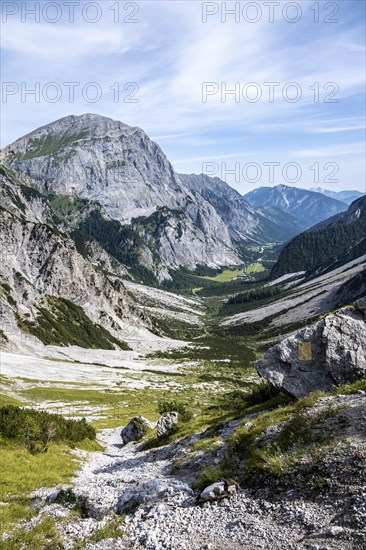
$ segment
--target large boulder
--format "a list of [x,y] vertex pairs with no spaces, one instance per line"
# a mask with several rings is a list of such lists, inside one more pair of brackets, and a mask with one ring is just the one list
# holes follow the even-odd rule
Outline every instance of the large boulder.
[[157,423],[157,436],[160,437],[173,431],[175,427],[178,422],[178,413],[173,411],[174,412],[169,412],[159,417]]
[[258,373],[276,387],[285,391],[297,398],[302,397],[315,390],[330,391],[337,385],[349,383],[366,376],[366,319],[362,309],[366,305],[360,301],[355,304],[356,308],[344,308],[335,313],[328,316],[311,326],[305,328],[268,350],[262,359],[255,364]]
[[137,417],[133,417],[125,427],[121,430],[121,436],[123,444],[126,444],[133,441],[137,441],[143,438],[149,428],[153,428],[155,426],[146,419],[142,415]]

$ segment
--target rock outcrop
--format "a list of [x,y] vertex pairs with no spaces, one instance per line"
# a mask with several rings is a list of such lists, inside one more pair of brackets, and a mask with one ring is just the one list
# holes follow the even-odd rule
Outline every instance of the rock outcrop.
[[126,444],[133,441],[137,441],[142,439],[148,429],[153,427],[153,424],[149,422],[146,418],[142,416],[133,417],[125,427],[121,431],[121,436],[123,444]]
[[285,391],[297,398],[304,396],[313,391],[318,390],[329,392],[337,385],[352,382],[366,375],[366,337],[365,298],[355,303],[356,308],[344,308],[333,314],[329,315],[315,324],[300,331],[268,350],[263,359],[257,362],[256,367],[258,373],[276,387]]
[[170,433],[178,422],[178,413],[176,412],[169,412],[159,417],[157,423],[157,437],[161,437],[167,433]]
[[126,291],[120,278],[109,275],[78,252],[74,242],[66,232],[60,230],[59,224],[46,199],[37,191],[20,183],[10,170],[0,168],[0,248],[1,252],[0,277],[2,284],[0,306],[2,321],[1,329],[8,338],[20,340],[20,329],[26,325],[38,322],[44,308],[49,308],[47,297],[58,299],[66,299],[81,307],[91,321],[103,327],[119,340],[123,340],[135,332],[138,327],[151,327],[151,322],[141,310],[136,308],[134,302]]

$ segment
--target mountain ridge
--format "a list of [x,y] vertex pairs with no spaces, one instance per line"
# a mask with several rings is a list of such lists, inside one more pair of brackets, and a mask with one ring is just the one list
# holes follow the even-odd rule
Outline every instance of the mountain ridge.
[[337,214],[347,209],[347,205],[345,203],[316,192],[282,184],[272,187],[261,187],[250,192],[242,197],[257,208],[262,208],[268,206],[278,208],[295,216],[305,229],[314,225],[333,215]]

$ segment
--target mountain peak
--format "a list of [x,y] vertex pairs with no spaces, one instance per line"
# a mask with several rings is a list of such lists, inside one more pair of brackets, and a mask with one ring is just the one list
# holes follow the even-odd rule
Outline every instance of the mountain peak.
[[72,137],[76,139],[100,138],[107,137],[115,138],[123,134],[129,134],[138,131],[143,132],[139,127],[132,127],[124,123],[98,114],[87,113],[80,115],[68,115],[38,128],[9,145],[4,149],[5,155],[9,150],[17,152],[17,150],[24,151],[25,144],[29,145],[29,141],[46,140],[50,140],[52,136]]

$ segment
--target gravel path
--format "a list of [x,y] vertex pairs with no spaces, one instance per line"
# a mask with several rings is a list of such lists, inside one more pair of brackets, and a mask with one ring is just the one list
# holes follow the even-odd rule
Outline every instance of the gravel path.
[[[175,479],[170,475],[171,458],[166,448],[141,452],[139,445],[129,444],[122,447],[119,428],[103,431],[100,438],[107,447],[103,453],[92,453],[75,480],[75,492],[87,496],[97,511],[103,514],[109,509],[115,509],[119,497],[124,493],[131,496],[137,489],[144,494],[144,485],[150,481],[166,488],[158,498],[154,498],[155,485],[152,491],[146,488],[146,501],[126,516],[127,534],[131,548],[146,548],[150,550],[209,550],[250,550],[258,548],[278,550],[306,549],[311,550],[347,550],[364,547],[365,540],[361,537],[359,545],[355,532],[336,524],[336,513],[332,506],[290,497],[275,502],[264,499],[255,499],[241,490],[233,499],[197,506],[195,496],[182,482]],[[128,546],[113,546],[113,541],[103,542],[87,545],[87,549],[123,548]]]

